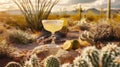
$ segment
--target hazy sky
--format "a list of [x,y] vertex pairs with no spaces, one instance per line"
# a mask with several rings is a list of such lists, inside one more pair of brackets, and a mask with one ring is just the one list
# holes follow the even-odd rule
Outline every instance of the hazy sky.
[[[84,9],[91,8],[98,8],[103,7],[104,9],[107,5],[107,0],[60,0],[60,2],[56,5],[52,11],[56,11],[65,10],[70,11],[68,10],[73,10],[79,7],[80,4]],[[14,4],[13,4],[12,0],[0,0],[0,11],[7,10],[12,10],[17,9],[17,6]],[[120,0],[111,0],[112,2],[112,8],[120,8]]]

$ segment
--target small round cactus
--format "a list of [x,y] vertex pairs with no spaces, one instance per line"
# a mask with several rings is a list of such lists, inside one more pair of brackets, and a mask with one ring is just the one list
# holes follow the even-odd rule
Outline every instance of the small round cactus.
[[86,31],[85,31],[80,35],[80,39],[84,41],[84,40],[90,42],[88,43],[94,44],[94,36],[90,33],[92,32]]
[[85,60],[86,59],[81,56],[78,56],[78,58],[77,56],[73,62],[74,63],[74,67],[89,67],[89,65],[87,61]]
[[32,67],[40,67],[39,60],[37,56],[35,55],[37,54],[33,54],[30,59],[30,61],[32,65]]
[[120,47],[116,46],[118,45],[112,44],[107,44],[107,46],[103,47],[101,51],[101,55],[102,67],[109,67],[112,62],[116,57],[120,55]]
[[86,19],[87,18],[82,18],[80,22],[78,22],[77,26],[79,26],[80,30],[85,31],[86,30],[90,30],[90,25]]
[[82,56],[84,56],[87,61],[91,64],[92,64],[92,67],[99,67],[99,53],[98,49],[94,48],[96,47],[91,46],[86,48],[83,50]]
[[60,63],[57,57],[56,57],[52,55],[46,58],[44,63],[44,67],[60,67]]
[[22,67],[19,63],[15,62],[10,62],[4,67]]

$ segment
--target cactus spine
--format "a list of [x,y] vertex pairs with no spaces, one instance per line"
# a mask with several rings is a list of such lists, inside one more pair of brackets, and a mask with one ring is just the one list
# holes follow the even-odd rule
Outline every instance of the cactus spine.
[[19,63],[15,62],[10,62],[4,67],[22,67]]
[[89,65],[87,61],[85,60],[86,59],[81,56],[80,56],[76,58],[75,59],[73,62],[74,63],[74,67],[89,67]]
[[37,56],[35,55],[37,54],[35,54],[31,56],[30,61],[32,65],[32,67],[40,67],[39,62],[39,60]]
[[44,63],[44,67],[60,67],[60,64],[58,58],[52,55],[46,58]]
[[101,55],[102,67],[109,67],[112,62],[115,58],[116,57],[119,55],[120,55],[120,47],[116,46],[118,45],[112,44],[107,44],[107,46],[103,47],[101,51]]
[[111,64],[110,67],[120,67],[120,56],[118,57],[116,57]]

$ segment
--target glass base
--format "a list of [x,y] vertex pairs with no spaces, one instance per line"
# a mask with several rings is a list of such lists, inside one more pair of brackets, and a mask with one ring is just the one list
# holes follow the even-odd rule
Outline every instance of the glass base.
[[49,51],[50,55],[55,55],[59,49],[59,46],[55,44],[49,44],[49,48],[50,50]]
[[49,48],[56,48],[56,44],[49,44]]

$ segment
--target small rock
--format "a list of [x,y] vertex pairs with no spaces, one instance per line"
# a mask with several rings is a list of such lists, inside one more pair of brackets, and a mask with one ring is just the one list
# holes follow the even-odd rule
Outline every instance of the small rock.
[[66,63],[72,63],[75,57],[76,57],[80,54],[79,53],[73,50],[68,51],[61,49],[59,50],[58,51],[56,55],[56,58],[57,56],[60,60],[61,64]]

